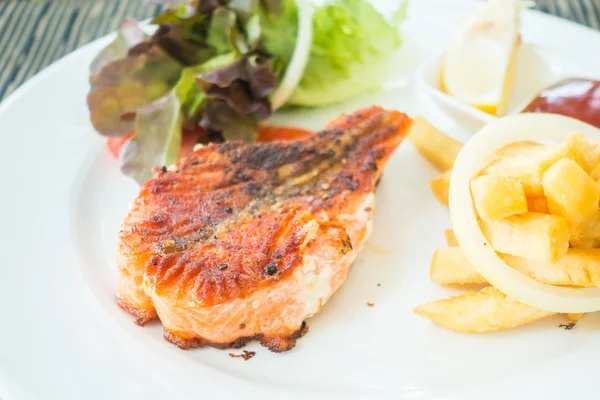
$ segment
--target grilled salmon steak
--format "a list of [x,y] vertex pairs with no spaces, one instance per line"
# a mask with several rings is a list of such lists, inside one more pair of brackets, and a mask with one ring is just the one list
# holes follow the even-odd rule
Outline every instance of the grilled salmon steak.
[[137,317],[139,325],[159,317],[163,325],[166,339],[184,349],[205,346],[221,348],[240,347],[254,338],[274,352],[290,350],[307,329],[305,320],[316,313],[341,285],[369,233],[374,204],[374,191],[385,163],[403,138],[411,121],[405,114],[374,107],[340,117],[328,125],[325,130],[300,140],[250,144],[239,142],[229,142],[204,146],[170,168],[156,169],[154,177],[144,184],[122,225],[118,240],[117,262],[120,274],[117,297],[118,306]]

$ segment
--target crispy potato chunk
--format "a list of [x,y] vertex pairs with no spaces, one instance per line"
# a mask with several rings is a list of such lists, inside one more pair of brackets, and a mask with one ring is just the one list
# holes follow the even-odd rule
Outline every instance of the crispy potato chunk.
[[569,322],[578,322],[584,315],[585,317],[585,313],[567,313],[569,314],[565,314]]
[[409,140],[413,143],[420,153],[440,170],[445,171],[451,169],[458,154],[463,147],[462,143],[442,133],[422,117],[418,117],[413,122],[408,133]]
[[541,183],[543,175],[548,168],[565,155],[554,146],[541,146],[539,147],[533,147],[526,151],[516,156],[497,159],[481,170],[480,175],[501,175],[513,178],[522,184],[526,194],[529,197],[538,197],[544,195],[543,189]]
[[581,248],[585,249],[596,248],[600,247],[600,238],[596,238],[588,237],[576,236],[578,237],[573,237],[570,239],[570,243],[573,248]]
[[550,213],[548,206],[547,199],[543,196],[538,196],[534,197],[527,197],[527,205],[528,211],[532,212],[541,213]]
[[491,222],[479,221],[482,231],[494,249],[499,252],[513,255],[533,260],[537,260],[552,263],[559,261],[565,254],[569,246],[569,227],[565,218],[555,215],[528,212],[523,214],[513,216]]
[[[558,147],[529,142],[515,143],[499,150],[471,183],[470,188],[474,206],[479,216],[479,224],[490,245],[507,265],[541,283],[552,285],[582,288],[600,287],[600,144],[586,140],[579,132],[569,135]],[[436,301],[416,307],[415,313],[443,327],[460,332],[484,332],[519,326],[556,313],[534,308],[510,299],[491,285],[479,291]],[[472,266],[460,247],[452,229],[446,229],[445,235],[449,247],[435,250],[430,267],[430,280],[440,284],[489,284],[483,276]],[[446,206],[450,173],[445,177],[441,176],[432,182],[432,189]],[[563,314],[571,322],[577,322],[584,314]]]
[[600,198],[600,193],[595,182],[578,163],[570,159],[562,159],[549,168],[544,175],[542,182],[543,188],[548,202],[548,206],[551,213],[565,217],[575,233],[582,224],[590,220],[594,215],[598,213],[598,205]]
[[491,285],[478,292],[468,293],[446,299],[439,300],[416,307],[413,311],[420,316],[429,320],[442,327],[459,332],[470,333],[486,332],[515,327],[523,325],[549,316],[555,313],[531,307],[510,299]]
[[440,284],[487,284],[487,280],[477,272],[468,261],[460,247],[448,247],[438,249],[433,253],[430,269],[430,277],[431,281]]
[[570,248],[565,255],[556,263],[547,263],[530,260],[505,254],[501,256],[506,263],[517,270],[527,275],[533,279],[541,283],[564,286],[585,287],[600,287],[600,249],[592,248]]
[[[554,264],[535,261],[505,254],[498,254],[508,265],[537,281],[542,283],[560,286],[587,287],[600,287],[600,249],[577,249],[571,248],[559,262]],[[483,284],[487,283],[484,277],[480,275],[467,259],[460,247],[437,248],[432,258],[430,269],[430,279],[434,282],[440,284]]]
[[430,182],[430,186],[432,191],[434,195],[441,204],[447,207],[449,204],[449,189],[451,173],[451,170],[449,170],[439,175]]
[[595,180],[598,183],[600,180],[600,164],[598,164],[591,170],[589,174],[591,178]]
[[564,140],[559,149],[563,151],[566,157],[570,158],[583,168],[585,172],[589,174],[600,163],[600,154],[597,150],[597,146],[593,144],[585,138],[583,134],[579,133],[572,133]]
[[591,217],[588,221],[580,225],[570,240],[571,246],[577,248],[595,248],[600,247],[600,213],[596,213],[595,215]]
[[445,235],[448,246],[459,246],[459,244],[452,228],[449,228],[445,230]]
[[488,221],[497,220],[502,218],[527,212],[527,201],[522,184],[513,178],[499,175],[484,175],[471,181],[471,191],[476,210],[481,218]]
[[517,142],[509,144],[503,147],[496,151],[495,157],[499,158],[510,157],[514,157],[519,156],[525,154],[530,151],[535,150],[539,150],[548,146],[540,143],[528,141],[524,141],[522,142]]
[[479,175],[496,174],[512,177],[522,183],[527,197],[536,197],[543,196],[542,178],[547,170],[558,161],[567,158],[577,162],[588,174],[599,164],[600,154],[596,148],[579,133],[575,133],[568,136],[559,147],[546,145],[525,147],[516,151],[507,153],[516,155],[501,158],[493,157],[489,165],[482,169]]
[[589,138],[588,141],[591,145],[596,147],[600,146],[600,139],[593,138]]

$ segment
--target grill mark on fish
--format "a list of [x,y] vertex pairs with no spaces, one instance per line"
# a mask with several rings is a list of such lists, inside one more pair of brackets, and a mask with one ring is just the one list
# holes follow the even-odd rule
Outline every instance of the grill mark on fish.
[[[244,299],[279,282],[288,279],[303,262],[307,245],[315,236],[324,234],[320,227],[332,226],[329,242],[322,245],[338,249],[335,257],[343,259],[353,254],[356,241],[348,236],[347,226],[335,220],[338,214],[354,215],[363,197],[372,192],[381,172],[378,163],[383,164],[400,141],[411,120],[399,113],[373,108],[361,113],[355,113],[335,120],[322,132],[302,140],[248,145],[239,141],[204,146],[176,165],[173,170],[157,171],[156,176],[144,185],[119,235],[121,259],[132,262],[119,267],[124,271],[130,268],[143,268],[145,291],[155,293],[170,307],[209,309],[238,299]],[[264,336],[268,348],[277,349],[284,342],[272,336]],[[176,342],[191,333],[171,332],[168,340]],[[120,296],[119,304],[127,311],[137,315],[135,309]],[[284,330],[276,337],[291,338],[293,331]],[[187,339],[186,346],[207,341]],[[198,331],[189,328],[195,338],[203,337]],[[153,315],[150,310],[140,310],[139,315]],[[352,260],[342,262],[348,266]]]
[[[182,223],[182,219],[187,217],[187,209],[185,199],[195,196],[185,192],[182,184],[176,192],[183,191],[179,213],[172,215],[173,236],[183,237],[176,246],[172,246],[170,251],[176,252],[183,251],[201,242],[217,241],[220,234],[245,223],[247,219],[253,217],[253,210],[273,207],[287,199],[302,196],[314,196],[313,209],[328,205],[323,201],[337,196],[346,191],[354,192],[363,182],[355,182],[352,174],[346,173],[339,175],[340,165],[332,161],[350,158],[363,147],[357,147],[358,133],[374,128],[369,140],[363,141],[369,143],[387,134],[394,132],[393,128],[374,129],[384,118],[384,114],[379,114],[346,131],[338,130],[326,131],[326,135],[317,135],[315,137],[329,139],[333,146],[320,152],[313,147],[304,148],[305,144],[299,141],[288,147],[276,142],[273,146],[255,145],[248,146],[237,142],[229,142],[225,149],[218,146],[218,153],[232,158],[232,163],[239,164],[254,170],[260,169],[267,174],[261,190],[262,197],[247,203],[245,207],[233,213],[219,212],[219,208],[211,207],[209,215],[204,216],[204,220],[192,225]],[[237,180],[224,176],[225,182],[211,188],[210,202],[232,196],[238,188],[230,186],[229,181],[235,186],[240,184]],[[201,175],[192,172],[197,166],[203,171],[218,171],[218,167],[224,163],[216,163],[217,167],[208,168],[202,163],[195,165],[196,158],[183,163],[178,169],[185,175],[190,174],[190,185],[202,181]],[[285,165],[294,165],[294,170],[282,179],[273,172]],[[323,196],[317,196],[323,192],[321,176],[326,177],[337,174],[333,181],[333,185],[327,182],[327,193]],[[152,222],[157,225],[163,225],[169,217],[155,214]],[[156,282],[173,283],[170,279],[165,279],[163,271],[157,271],[159,278]],[[377,157],[377,150],[366,146],[368,154]],[[201,296],[195,296],[196,300],[202,303],[211,303]],[[227,174],[239,177],[240,170],[236,169]],[[244,175],[242,185],[252,178],[248,175]],[[216,145],[212,145],[200,149],[208,152]],[[207,229],[202,236],[197,234],[199,228]],[[156,186],[169,186],[162,184],[162,175]],[[166,171],[167,182],[172,171]],[[297,191],[290,192],[290,188],[297,188]],[[171,192],[168,198],[173,198]]]

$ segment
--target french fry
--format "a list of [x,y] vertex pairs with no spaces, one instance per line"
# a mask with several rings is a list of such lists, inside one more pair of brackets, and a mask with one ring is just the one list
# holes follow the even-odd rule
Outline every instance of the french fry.
[[440,284],[487,284],[487,280],[474,269],[465,256],[462,249],[459,247],[438,248],[433,254],[430,269],[430,280],[435,283]]
[[459,244],[452,228],[449,228],[445,230],[445,235],[448,246],[459,246]]
[[497,159],[481,170],[479,175],[501,175],[513,178],[522,184],[527,197],[534,197],[545,196],[541,182],[545,171],[557,161],[564,158],[564,152],[553,146],[542,146],[540,147],[534,147],[525,153],[517,156]]
[[458,154],[463,147],[462,143],[442,133],[422,117],[418,117],[413,122],[409,130],[408,135],[409,140],[413,143],[420,153],[440,170],[445,171],[451,169]]
[[598,188],[600,191],[600,164],[598,164],[590,173],[590,177],[595,181]]
[[585,317],[585,313],[568,313],[570,314],[565,314],[569,322],[578,322],[584,315]]
[[547,146],[540,143],[528,141],[524,141],[522,142],[517,142],[509,144],[496,151],[495,158],[499,158],[512,157],[520,156],[526,154],[531,151],[539,150]]
[[548,206],[551,213],[565,217],[569,223],[574,233],[578,230],[580,226],[588,221],[599,211],[598,204],[600,200],[600,193],[595,182],[578,163],[570,159],[562,159],[550,167],[544,175],[542,182],[543,188],[548,202]]
[[573,248],[577,248],[586,249],[596,248],[600,247],[600,238],[583,237],[579,236],[577,237],[573,237],[570,239],[570,243]]
[[519,326],[550,316],[556,313],[534,308],[510,299],[492,286],[488,286],[477,292],[468,293],[446,299],[439,300],[416,307],[413,311],[420,316],[429,320],[442,327],[459,332],[470,333],[486,332],[515,327]]
[[588,141],[591,145],[596,147],[600,146],[600,139],[594,138],[589,138]]
[[565,254],[569,246],[569,227],[566,219],[561,216],[528,212],[523,214],[512,216],[494,222],[479,221],[482,231],[491,245],[496,251],[529,259],[553,263],[559,261]]
[[541,145],[537,146],[532,145],[505,152],[505,154],[516,154],[512,156],[508,156],[501,158],[493,157],[489,164],[481,170],[480,175],[495,174],[513,177],[523,184],[525,192],[528,197],[538,197],[544,195],[542,180],[545,172],[554,164],[561,159],[568,158],[576,162],[589,174],[600,162],[600,153],[596,147],[588,141],[579,132],[568,136],[560,146]]
[[432,191],[434,195],[441,204],[447,207],[449,203],[449,189],[451,173],[451,170],[447,170],[446,172],[442,173],[435,178],[430,182],[430,186]]
[[566,156],[574,161],[583,168],[586,173],[590,174],[595,167],[600,163],[600,154],[598,151],[597,146],[589,141],[580,133],[573,133],[566,137],[560,147]]
[[513,178],[499,175],[483,175],[471,181],[470,187],[475,207],[480,217],[488,221],[496,220],[510,216],[524,213],[528,211],[527,201],[522,184]]
[[600,181],[600,164],[598,164],[591,170],[589,174],[591,178],[595,180],[596,182]]
[[528,211],[532,212],[541,213],[550,213],[548,206],[547,200],[545,196],[538,196],[534,197],[527,197],[527,207]]
[[[548,153],[550,150],[555,151],[552,147],[531,142],[520,142],[512,144],[506,146],[497,153],[497,157],[504,159],[504,155],[513,155],[518,154],[524,151],[536,155]],[[448,194],[451,174],[451,170],[446,170],[432,180],[430,184],[433,192],[435,196],[443,205],[448,206]],[[543,189],[541,186],[541,173],[535,185],[539,186],[539,190],[536,191],[537,195],[531,198],[544,198]],[[528,210],[535,212],[547,212],[547,208],[541,208],[542,203],[540,199],[539,208]],[[416,125],[417,132],[421,130],[416,122],[419,118],[418,117],[410,128],[414,130]],[[529,198],[530,194],[529,193],[527,199],[529,205]],[[498,168],[501,173],[503,168]],[[417,138],[421,134],[417,133]],[[524,185],[524,190],[527,192]]]
[[579,226],[575,233],[571,236],[570,243],[572,247],[579,248],[595,248],[600,247],[600,213],[597,213],[592,217],[585,223]]
[[503,159],[508,159],[512,158],[519,157],[529,154],[537,154],[546,151],[550,146],[543,144],[535,142],[527,141],[517,142],[509,144],[497,150],[489,159],[486,165],[486,167],[498,162]]
[[[541,283],[552,285],[582,288],[600,287],[600,143],[587,140],[579,133],[570,134],[558,147],[529,142],[515,143],[499,150],[471,183],[471,192],[474,204],[480,219],[479,224],[490,245],[507,265]],[[484,332],[519,326],[556,313],[534,308],[510,299],[491,285],[478,292],[465,294],[421,305],[414,309],[415,313],[443,327],[460,332]],[[436,250],[431,258],[430,279],[438,284],[489,284],[483,276],[472,266],[460,247],[452,229],[446,229],[445,236],[449,247]],[[447,206],[450,170],[431,182],[432,191],[440,201]],[[582,318],[585,314],[563,314],[572,324]]]
[[500,256],[508,265],[541,283],[564,286],[583,287],[600,287],[600,249],[594,248],[570,248],[565,255],[556,263],[547,263],[530,260],[505,254]]
[[[535,280],[542,283],[560,286],[585,287],[600,287],[600,249],[579,249],[571,248],[558,263],[544,263],[504,254],[498,254],[508,265]],[[438,248],[434,253],[430,267],[430,279],[434,282],[440,284],[483,284],[487,283],[484,277],[479,274],[466,258],[461,248],[457,247]]]

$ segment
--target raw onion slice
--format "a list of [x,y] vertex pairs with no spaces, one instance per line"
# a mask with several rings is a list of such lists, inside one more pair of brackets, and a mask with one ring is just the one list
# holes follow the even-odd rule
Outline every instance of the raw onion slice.
[[479,227],[470,191],[470,181],[497,150],[506,145],[519,141],[545,141],[560,142],[571,132],[579,132],[589,138],[600,138],[600,130],[590,125],[572,118],[553,114],[521,114],[500,119],[489,124],[483,128],[468,142],[460,153],[454,165],[449,192],[451,217],[455,234],[460,245],[471,264],[489,283],[511,298],[530,306],[558,313],[579,313],[600,311],[600,288],[568,288],[539,283],[509,266],[496,254]]
[[296,89],[302,78],[307,63],[309,59],[313,36],[313,9],[311,4],[306,0],[296,0],[298,11],[298,30],[296,43],[292,57],[280,84],[270,98],[272,109],[275,110],[283,106],[292,95]]

